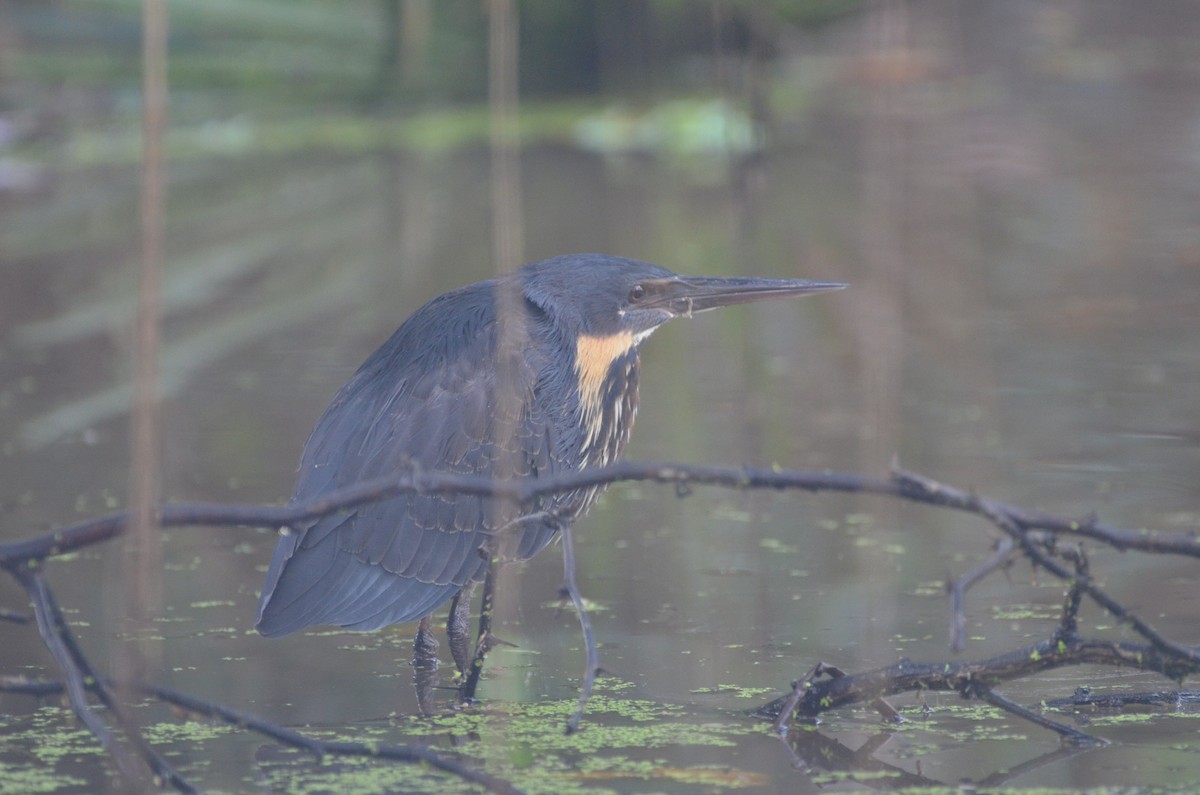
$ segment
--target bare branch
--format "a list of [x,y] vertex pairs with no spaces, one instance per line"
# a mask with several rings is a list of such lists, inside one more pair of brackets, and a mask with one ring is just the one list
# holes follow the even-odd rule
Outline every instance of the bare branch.
[[792,683],[792,691],[779,710],[773,725],[773,730],[780,735],[785,735],[793,713],[796,709],[804,695],[816,678],[822,675],[827,675],[835,679],[845,676],[844,672],[833,666],[828,666],[823,662],[818,662],[803,678]]
[[5,608],[0,608],[0,620],[7,621],[19,624],[27,624],[31,620],[29,615],[21,612],[12,610]]
[[[826,711],[899,693],[925,690],[930,691],[957,692],[967,696],[983,694],[1002,683],[1068,665],[1095,664],[1128,667],[1157,672],[1172,679],[1200,673],[1200,664],[1188,662],[1164,653],[1154,645],[1097,640],[1053,638],[1012,652],[973,662],[949,662],[915,663],[906,659],[882,668],[811,683],[793,709],[798,716],[815,716]],[[790,694],[774,700],[753,711],[760,717],[775,719],[790,700]]]
[[951,619],[950,623],[951,649],[956,652],[961,652],[966,647],[965,629],[966,625],[965,608],[965,592],[987,575],[1009,563],[1014,555],[1015,542],[1009,536],[999,539],[996,550],[992,556],[963,575],[947,583],[947,590],[951,603]]
[[[264,719],[192,696],[171,688],[130,682],[130,690],[164,701],[190,713],[219,720],[238,728],[257,732],[280,743],[318,756],[329,755],[358,756],[424,764],[481,785],[491,792],[511,795],[520,791],[507,782],[488,775],[448,758],[425,746],[406,746],[322,741]],[[65,684],[61,681],[4,676],[0,680],[0,691],[14,692],[37,696],[53,695],[64,692]],[[103,685],[111,687],[112,683],[106,680]]]
[[1097,586],[1084,574],[1075,574],[1036,545],[1003,507],[981,497],[978,501],[979,511],[1020,544],[1026,555],[1036,564],[1085,593],[1119,620],[1127,623],[1159,650],[1184,659],[1193,664],[1200,664],[1200,649],[1189,647],[1166,638],[1146,622]]
[[[1195,534],[1119,530],[1092,520],[1084,522],[1010,506],[988,500],[898,469],[890,480],[843,473],[816,472],[644,462],[622,462],[608,466],[527,479],[497,480],[485,477],[421,471],[405,471],[332,491],[317,499],[286,506],[208,503],[161,505],[158,518],[164,528],[191,525],[282,527],[404,494],[470,494],[508,499],[522,505],[547,495],[620,482],[654,482],[674,484],[687,489],[697,484],[740,489],[761,489],[874,494],[980,514],[983,502],[1018,527],[1093,538],[1117,549],[1200,557],[1200,539]],[[23,541],[0,543],[0,564],[49,557],[112,538],[125,531],[130,514],[119,512],[87,521]]]

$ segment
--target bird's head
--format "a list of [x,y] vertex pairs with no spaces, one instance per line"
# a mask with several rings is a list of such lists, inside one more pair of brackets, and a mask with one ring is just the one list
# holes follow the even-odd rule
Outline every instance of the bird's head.
[[515,276],[526,299],[539,307],[557,328],[563,340],[573,347],[573,392],[577,397],[578,412],[575,416],[581,455],[585,461],[603,466],[617,456],[631,428],[636,409],[638,345],[658,327],[672,319],[728,305],[839,289],[845,285],[794,279],[763,279],[736,277],[684,277],[649,263],[596,254],[582,254],[555,258],[522,267]]
[[525,296],[575,335],[602,338],[630,335],[635,345],[668,320],[734,304],[817,293],[845,288],[845,284],[795,279],[765,279],[749,277],[687,277],[650,263],[599,254],[578,254],[558,257],[524,266],[519,272]]

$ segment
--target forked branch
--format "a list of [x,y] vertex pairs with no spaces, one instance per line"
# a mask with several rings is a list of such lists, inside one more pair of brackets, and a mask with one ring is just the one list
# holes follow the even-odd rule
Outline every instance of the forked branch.
[[[1200,541],[1195,534],[1126,530],[1102,524],[1095,517],[1079,520],[1007,505],[895,468],[888,479],[837,473],[626,462],[606,467],[526,480],[497,481],[488,478],[411,470],[334,491],[308,502],[284,506],[228,504],[178,504],[158,507],[160,526],[208,525],[282,527],[404,494],[470,494],[504,499],[521,506],[531,506],[538,497],[624,481],[671,483],[682,497],[695,486],[872,494],[973,513],[990,521],[1004,536],[991,558],[952,583],[952,645],[961,645],[965,594],[976,581],[1010,564],[1018,554],[1069,585],[1060,626],[1049,640],[981,661],[920,664],[905,660],[871,671],[848,675],[829,666],[818,666],[786,695],[760,710],[783,730],[791,716],[811,716],[855,702],[872,701],[887,714],[883,696],[911,690],[944,690],[980,698],[1083,743],[1095,739],[1015,705],[994,690],[999,684],[1057,667],[1084,663],[1138,667],[1177,680],[1200,672],[1200,650],[1164,636],[1100,587],[1090,575],[1083,552],[1060,543],[1061,536],[1072,536],[1117,549],[1200,557]],[[65,677],[61,684],[81,721],[113,755],[123,773],[136,776],[137,760],[92,709],[87,694],[92,691],[106,705],[114,704],[102,679],[94,674],[62,619],[39,569],[45,559],[108,540],[126,531],[131,516],[122,511],[22,541],[0,543],[0,564],[29,592],[40,634]],[[317,742],[256,718],[202,702],[166,689],[133,682],[130,687],[272,736],[313,753],[357,753],[430,765],[504,793],[514,791],[511,786],[419,747],[395,747],[382,754],[379,747]],[[590,625],[575,579],[574,547],[564,530],[564,592],[574,603],[584,635],[587,659],[578,708],[567,728],[576,729],[600,663]],[[1089,598],[1143,637],[1145,644],[1082,638],[1076,617],[1083,598]],[[158,778],[184,792],[191,789],[127,724],[121,724],[126,741]],[[529,520],[554,522],[530,509]],[[21,615],[5,611],[0,619],[20,620]]]

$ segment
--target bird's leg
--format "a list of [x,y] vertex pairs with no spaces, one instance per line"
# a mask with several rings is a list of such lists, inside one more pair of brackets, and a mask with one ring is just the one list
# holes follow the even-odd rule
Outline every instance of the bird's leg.
[[481,674],[485,657],[492,644],[491,628],[494,600],[496,565],[494,560],[489,560],[485,576],[481,601],[479,628],[474,656],[459,687],[459,697],[461,701],[473,701]]
[[418,666],[413,669],[413,684],[417,705],[417,713],[423,716],[428,716],[435,713],[435,705],[433,697],[438,681],[436,669],[426,666]]
[[473,581],[468,584],[453,597],[446,627],[446,631],[451,653],[460,677],[465,677],[469,663],[470,617],[470,605],[477,582]]
[[411,662],[413,669],[413,685],[416,696],[418,711],[421,715],[433,714],[433,692],[438,682],[437,671],[439,662],[437,657],[438,643],[431,630],[432,616],[426,616],[420,619],[414,639],[414,656]]
[[411,664],[415,667],[431,668],[436,669],[438,664],[437,652],[439,644],[431,630],[432,616],[428,615],[420,619],[414,639],[413,651],[414,655]]

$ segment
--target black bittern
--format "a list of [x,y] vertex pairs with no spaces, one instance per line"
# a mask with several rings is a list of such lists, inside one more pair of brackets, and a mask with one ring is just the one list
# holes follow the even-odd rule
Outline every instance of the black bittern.
[[[337,488],[410,469],[509,478],[543,477],[608,464],[619,457],[629,437],[638,404],[639,347],[655,329],[671,319],[734,304],[835,290],[845,285],[796,279],[679,276],[657,265],[599,254],[578,254],[526,265],[510,274],[445,293],[414,312],[339,391],[312,431],[302,457],[292,502],[305,502]],[[476,495],[406,494],[287,529],[276,546],[259,602],[257,630],[271,638],[321,623],[366,631],[425,617],[482,577],[500,538],[504,559],[528,560],[589,508],[599,490],[592,488],[540,498],[533,505],[506,506],[499,500]]]

